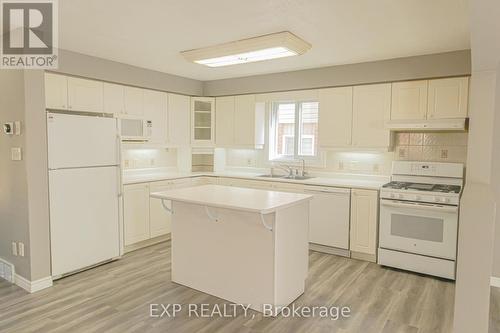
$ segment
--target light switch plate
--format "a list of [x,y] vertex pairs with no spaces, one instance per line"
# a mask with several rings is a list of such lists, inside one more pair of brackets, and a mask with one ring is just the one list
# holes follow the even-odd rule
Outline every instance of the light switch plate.
[[14,161],[21,161],[22,159],[22,149],[19,147],[15,147],[11,148],[11,160]]
[[18,254],[17,248],[17,244],[16,242],[12,242],[12,255],[17,256]]
[[21,122],[19,121],[15,121],[14,124],[14,135],[21,135]]
[[25,255],[25,248],[24,243],[20,242],[18,244],[18,252],[19,256],[24,257]]

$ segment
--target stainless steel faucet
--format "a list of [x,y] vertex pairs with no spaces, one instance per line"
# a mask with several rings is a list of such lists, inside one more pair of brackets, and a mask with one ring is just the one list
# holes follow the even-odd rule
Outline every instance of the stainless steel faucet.
[[306,175],[305,166],[305,159],[301,159],[302,165],[300,176],[303,177]]
[[287,172],[289,177],[293,177],[293,167],[288,165],[282,164],[278,164],[273,167],[275,167],[281,169]]

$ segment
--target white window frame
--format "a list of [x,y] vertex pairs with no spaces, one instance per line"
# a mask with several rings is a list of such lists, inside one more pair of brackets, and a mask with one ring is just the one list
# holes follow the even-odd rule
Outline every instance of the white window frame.
[[[311,139],[312,143],[312,148],[314,151],[315,143],[315,136],[310,134],[304,134],[300,136],[301,141],[303,139]],[[316,156],[318,153],[317,148],[316,150],[316,154],[312,156],[308,155],[300,155],[298,156],[311,157]],[[302,143],[301,144],[302,146]]]
[[[304,155],[299,155],[299,144],[301,128],[301,119],[302,103],[313,102],[319,102],[316,100],[306,100],[290,101],[283,100],[279,101],[270,102],[269,108],[268,145],[269,149],[268,158],[268,162],[292,162],[304,159],[308,165],[311,165],[324,167],[325,161],[323,153],[319,151],[319,146],[316,150],[314,156]],[[277,155],[276,152],[277,129],[276,131],[278,104],[295,104],[294,147],[294,155]],[[305,135],[313,137],[313,145],[315,144],[314,135]]]
[[[295,136],[288,134],[284,134],[282,139],[283,150],[286,151],[285,147],[286,145],[286,140],[287,138],[291,138]],[[290,156],[294,156],[292,155],[279,155],[282,156],[286,157]],[[294,140],[294,145],[295,143],[295,138]]]

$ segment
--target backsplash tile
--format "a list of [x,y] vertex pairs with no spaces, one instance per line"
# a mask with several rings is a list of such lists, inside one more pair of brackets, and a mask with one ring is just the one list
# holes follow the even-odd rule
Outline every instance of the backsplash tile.
[[423,143],[423,137],[424,133],[410,133],[409,138],[409,145],[412,146],[421,146]]
[[468,137],[466,132],[398,132],[396,135],[396,145],[394,151],[394,160],[417,160],[443,162],[452,162],[465,163],[467,155],[467,141]]

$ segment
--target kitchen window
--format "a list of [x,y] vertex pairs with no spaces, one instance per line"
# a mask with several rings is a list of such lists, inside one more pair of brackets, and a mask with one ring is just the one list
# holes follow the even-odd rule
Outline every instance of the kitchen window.
[[272,106],[269,141],[270,145],[269,155],[271,160],[318,159],[317,139],[318,133],[318,121],[319,103],[316,101],[301,101],[299,102],[274,102]]

